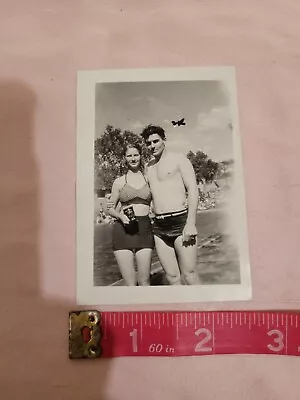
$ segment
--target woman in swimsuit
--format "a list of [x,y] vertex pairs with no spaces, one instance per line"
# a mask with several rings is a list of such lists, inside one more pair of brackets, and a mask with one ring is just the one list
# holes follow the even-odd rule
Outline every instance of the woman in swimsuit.
[[[125,161],[129,171],[124,175],[116,179],[113,184],[110,202],[107,213],[116,218],[113,228],[112,240],[114,253],[123,278],[128,286],[136,286],[137,282],[141,286],[146,286],[150,285],[150,272],[152,252],[154,244],[151,221],[149,217],[150,205],[152,197],[148,183],[142,171],[143,168],[141,160],[141,149],[138,144],[133,145],[127,145],[124,152]],[[128,206],[132,206],[137,221],[131,225],[129,218],[125,214],[123,209]],[[134,258],[136,259],[137,267],[137,278],[134,263]],[[121,211],[117,211],[118,203],[121,203]]]

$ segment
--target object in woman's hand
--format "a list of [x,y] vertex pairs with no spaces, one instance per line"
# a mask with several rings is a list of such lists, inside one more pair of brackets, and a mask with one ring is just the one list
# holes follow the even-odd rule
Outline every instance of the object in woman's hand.
[[130,224],[126,224],[125,228],[127,232],[132,234],[137,233],[138,227],[138,225],[133,206],[127,206],[123,208],[123,212],[125,216],[126,215],[130,222],[128,223]]
[[123,212],[127,217],[130,221],[135,221],[136,219],[135,213],[133,207],[134,206],[127,206],[123,208]]

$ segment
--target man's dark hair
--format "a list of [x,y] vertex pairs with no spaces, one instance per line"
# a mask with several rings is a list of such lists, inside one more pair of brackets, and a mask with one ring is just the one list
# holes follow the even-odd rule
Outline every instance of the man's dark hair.
[[150,124],[145,128],[141,134],[141,135],[146,142],[150,135],[155,134],[159,135],[161,138],[161,139],[165,140],[166,138],[165,131],[162,127],[158,126],[155,126]]

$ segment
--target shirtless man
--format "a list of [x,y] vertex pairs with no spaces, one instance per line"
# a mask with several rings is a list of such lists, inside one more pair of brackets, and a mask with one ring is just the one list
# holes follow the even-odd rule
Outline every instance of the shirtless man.
[[190,162],[186,156],[170,152],[165,148],[165,132],[162,127],[150,125],[143,130],[142,135],[153,156],[146,169],[148,180],[152,194],[155,215],[153,229],[156,248],[160,261],[166,273],[166,276],[170,285],[181,285],[181,273],[187,285],[200,284],[200,280],[196,270],[197,252],[197,242],[196,213],[198,202],[198,192],[194,170]]

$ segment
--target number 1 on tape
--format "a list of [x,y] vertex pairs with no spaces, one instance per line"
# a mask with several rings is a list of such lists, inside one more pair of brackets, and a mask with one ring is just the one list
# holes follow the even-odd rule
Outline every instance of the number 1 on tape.
[[219,312],[154,312],[107,312],[101,313],[101,357],[144,356],[162,356],[166,357],[210,355],[217,354],[255,354],[300,355],[300,323],[298,313],[294,312],[233,311]]

